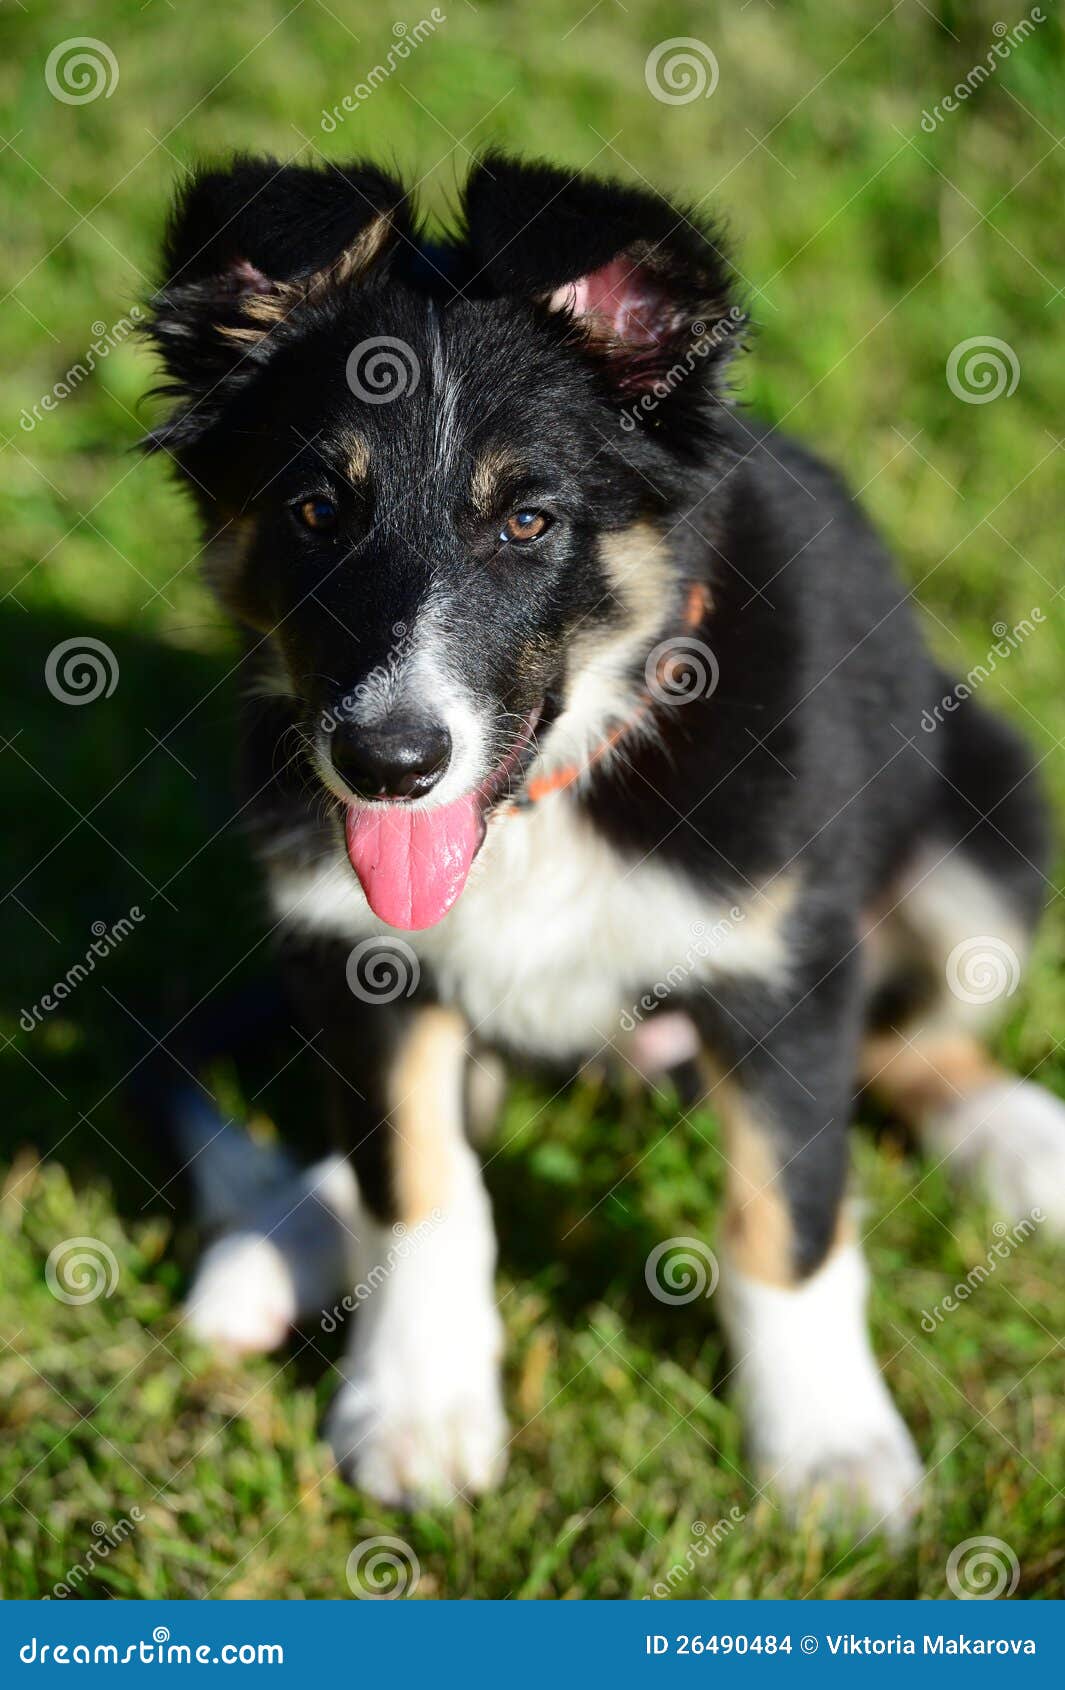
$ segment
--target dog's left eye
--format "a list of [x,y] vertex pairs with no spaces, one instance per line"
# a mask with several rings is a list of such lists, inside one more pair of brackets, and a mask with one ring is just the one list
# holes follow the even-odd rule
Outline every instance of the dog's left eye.
[[514,513],[508,517],[500,532],[499,538],[502,543],[526,543],[540,538],[551,526],[552,520],[548,514],[538,510],[524,509]]
[[332,532],[336,528],[338,517],[337,507],[331,501],[322,497],[312,496],[295,502],[291,509],[299,525],[318,533]]

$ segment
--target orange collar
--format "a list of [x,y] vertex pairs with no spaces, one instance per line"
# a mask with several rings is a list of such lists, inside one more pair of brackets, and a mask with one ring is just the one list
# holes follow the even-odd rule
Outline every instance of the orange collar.
[[[529,807],[546,797],[569,788],[615,747],[647,714],[652,707],[653,700],[649,691],[643,690],[631,715],[612,729],[583,763],[566,765],[549,774],[530,780],[512,802],[514,807],[520,809]],[[688,589],[683,620],[687,630],[699,627],[711,606],[710,590],[703,584],[692,582]]]

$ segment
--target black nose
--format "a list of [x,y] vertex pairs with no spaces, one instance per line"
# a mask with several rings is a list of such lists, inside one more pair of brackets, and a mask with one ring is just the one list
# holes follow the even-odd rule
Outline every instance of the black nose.
[[443,725],[414,718],[394,718],[379,726],[369,727],[342,722],[331,733],[330,754],[334,767],[354,793],[366,799],[404,799],[420,797],[432,789],[445,772],[451,753],[451,736]]

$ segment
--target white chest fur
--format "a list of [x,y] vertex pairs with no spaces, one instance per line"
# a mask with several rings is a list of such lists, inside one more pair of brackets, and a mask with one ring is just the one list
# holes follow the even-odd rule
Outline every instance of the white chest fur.
[[[628,864],[584,822],[572,802],[560,794],[525,812],[496,817],[460,900],[436,927],[401,937],[430,970],[444,999],[461,1007],[479,1036],[548,1059],[584,1058],[633,1031],[657,1003],[723,974],[776,975],[786,964],[779,917],[787,898],[747,892],[732,902],[700,895],[698,888],[652,858]],[[334,862],[300,874],[274,872],[269,880],[275,911],[286,923],[357,941],[376,934],[396,936],[370,912],[340,846]]]

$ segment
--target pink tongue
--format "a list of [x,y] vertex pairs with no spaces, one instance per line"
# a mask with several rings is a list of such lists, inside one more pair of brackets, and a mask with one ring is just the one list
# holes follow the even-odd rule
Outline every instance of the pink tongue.
[[485,834],[480,807],[472,794],[443,806],[423,810],[400,802],[367,809],[349,807],[346,817],[346,842],[348,854],[372,911],[390,926],[410,930],[428,928],[441,920],[462,892],[474,857]]

